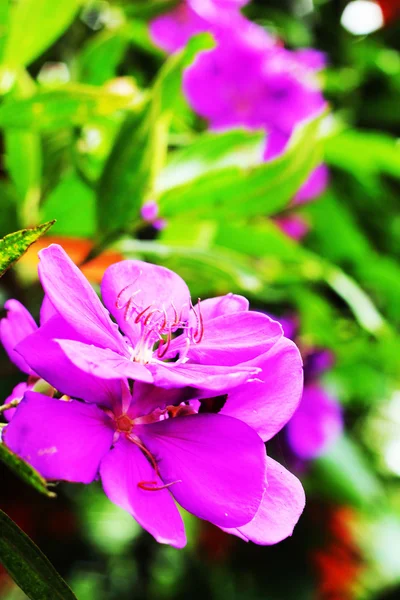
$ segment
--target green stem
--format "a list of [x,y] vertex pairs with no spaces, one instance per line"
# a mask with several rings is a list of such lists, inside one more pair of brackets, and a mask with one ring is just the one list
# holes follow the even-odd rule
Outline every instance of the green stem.
[[19,398],[15,400],[13,400],[10,402],[1,406],[0,407],[0,414],[6,411],[7,410],[17,407],[20,402]]

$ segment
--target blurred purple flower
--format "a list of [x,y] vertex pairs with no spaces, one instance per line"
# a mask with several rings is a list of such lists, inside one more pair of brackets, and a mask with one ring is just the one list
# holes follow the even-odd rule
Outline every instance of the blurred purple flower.
[[290,214],[280,217],[276,217],[274,221],[281,231],[287,236],[294,240],[299,241],[307,234],[309,230],[309,226],[307,222],[299,215],[295,214]]
[[191,37],[202,32],[210,32],[217,35],[221,27],[237,20],[240,15],[239,10],[248,0],[186,0],[179,4],[169,12],[155,18],[150,24],[150,35],[155,45],[167,52],[172,53],[184,47]]
[[335,362],[335,357],[331,350],[315,348],[308,352],[305,358],[305,363],[304,367],[305,373],[305,379],[307,383],[311,382],[318,378],[326,371],[332,368]]
[[[296,410],[286,426],[287,439],[291,449],[297,457],[303,460],[311,460],[325,453],[343,431],[343,413],[342,408],[338,400],[326,391],[320,381],[320,376],[334,365],[334,355],[330,350],[324,349],[310,348],[305,351],[304,364],[304,388],[301,400]],[[295,318],[291,317],[283,318],[279,317],[279,321],[284,329],[284,335],[291,339],[295,339],[297,335],[298,325]]]
[[329,172],[328,168],[325,164],[321,164],[314,170],[295,196],[292,203],[296,205],[303,204],[315,199],[323,193],[327,187],[329,182]]
[[313,459],[325,453],[341,434],[343,427],[343,417],[341,408],[337,400],[333,397],[319,384],[314,382],[305,385],[302,399],[298,409],[287,425],[287,438],[292,450],[299,458],[307,460]]
[[152,225],[155,229],[160,230],[164,229],[167,223],[166,220],[158,217],[159,212],[159,208],[157,202],[153,200],[151,200],[142,205],[141,211],[141,215],[142,219]]
[[170,12],[155,18],[150,24],[150,35],[154,44],[170,54],[184,47],[189,39],[194,35],[208,30],[209,24],[195,11],[191,7],[188,3],[181,3]]
[[[218,35],[218,43],[215,48],[200,53],[184,74],[184,91],[189,102],[193,109],[208,121],[211,129],[222,129],[235,126],[244,126],[252,129],[264,128],[268,134],[265,159],[268,160],[276,156],[284,149],[295,127],[298,123],[319,113],[326,105],[314,75],[315,71],[304,59],[298,58],[296,54],[270,41],[262,46],[253,43],[251,36],[245,36],[234,28],[227,28]],[[260,30],[260,34],[269,39],[267,34],[255,24],[251,24],[253,28]]]

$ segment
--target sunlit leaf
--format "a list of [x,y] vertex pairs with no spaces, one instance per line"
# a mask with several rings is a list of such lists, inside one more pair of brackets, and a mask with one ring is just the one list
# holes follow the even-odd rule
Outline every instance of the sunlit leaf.
[[30,245],[47,232],[54,222],[53,220],[49,222],[30,229],[26,229],[9,234],[0,240],[0,276],[16,261],[23,255]]
[[206,173],[185,183],[169,189],[158,197],[162,215],[166,217],[173,216],[185,212],[193,218],[238,219],[259,215],[271,215],[285,208],[313,168],[321,161],[322,151],[319,139],[319,119],[306,124],[295,135],[286,152],[275,160],[248,168],[228,167]]
[[4,512],[0,511],[0,561],[4,567],[17,584],[31,600],[77,600],[74,594],[46,557],[34,543]]
[[327,162],[335,166],[345,170],[357,176],[370,178],[379,174],[386,174],[396,178],[400,178],[400,147],[397,139],[381,132],[363,131],[353,129],[349,129],[342,132],[337,135],[327,139],[325,149],[325,153]]
[[265,132],[251,132],[244,130],[234,130],[218,134],[207,132],[195,138],[193,142],[182,149],[173,153],[167,165],[161,172],[156,184],[156,193],[163,193],[170,189],[194,180],[203,175],[229,167],[250,168],[261,164],[265,143]]
[[9,28],[4,50],[3,61],[8,68],[12,68],[29,64],[47,48],[52,45],[71,23],[83,1],[81,0],[71,0],[59,2],[52,0],[20,0],[11,3]]
[[87,84],[96,85],[102,85],[116,76],[116,70],[127,48],[129,40],[125,29],[118,29],[114,31],[102,31],[89,39],[78,57],[79,79]]
[[142,101],[142,95],[137,89],[128,94],[121,94],[99,87],[80,84],[67,84],[59,88],[51,90],[40,91],[28,99],[8,100],[0,107],[0,127],[9,129],[16,128],[29,128],[36,131],[60,128],[65,126],[82,125],[94,118],[108,116],[122,109],[131,109],[136,110]]

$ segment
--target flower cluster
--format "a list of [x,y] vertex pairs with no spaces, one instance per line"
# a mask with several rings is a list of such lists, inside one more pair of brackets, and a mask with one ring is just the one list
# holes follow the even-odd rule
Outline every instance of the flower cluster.
[[[0,322],[0,338],[11,359],[30,377],[11,397],[22,398],[3,433],[3,442],[48,479],[87,483],[99,478],[109,499],[130,513],[157,541],[179,547],[186,545],[184,526],[175,501],[188,511],[241,538],[261,544],[273,544],[290,535],[304,507],[304,494],[300,481],[266,454],[264,444],[288,422],[298,406],[302,391],[302,363],[296,344],[284,337],[280,324],[263,314],[249,310],[247,299],[232,294],[192,304],[187,286],[179,276],[168,269],[135,260],[125,260],[108,267],[101,282],[102,304],[92,287],[60,246],[52,245],[40,252],[39,276],[45,293],[38,327],[23,306],[15,300],[7,301],[8,316]],[[40,394],[35,386],[40,378],[49,384],[50,395]]]
[[[323,373],[331,369],[334,362],[334,357],[330,350],[303,346],[302,351],[304,362],[304,388],[301,401],[295,413],[286,426],[286,436],[290,449],[300,461],[312,460],[324,454],[338,438],[342,433],[344,424],[342,408],[337,398],[327,391],[320,379]],[[298,326],[295,319],[289,318],[279,319],[287,338],[296,339]]]
[[[192,35],[206,31],[212,33],[216,42],[215,48],[199,53],[191,66],[187,68],[184,75],[183,88],[187,99],[192,108],[207,121],[211,129],[220,130],[241,126],[250,129],[264,129],[267,133],[264,160],[270,160],[278,156],[285,148],[297,124],[320,113],[326,105],[315,74],[325,66],[325,56],[320,52],[311,48],[295,51],[287,50],[261,27],[249,21],[240,12],[240,8],[247,2],[212,0],[186,0],[170,12],[155,19],[149,27],[154,43],[170,53],[182,47]],[[327,185],[327,168],[320,164],[294,198],[294,203],[306,202],[320,195]]]

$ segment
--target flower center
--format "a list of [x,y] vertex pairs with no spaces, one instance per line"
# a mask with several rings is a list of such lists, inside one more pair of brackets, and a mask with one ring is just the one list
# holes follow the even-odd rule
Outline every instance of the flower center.
[[129,433],[132,431],[134,425],[132,419],[131,419],[125,414],[123,414],[116,419],[117,429],[118,432]]
[[174,332],[175,333],[180,329],[185,337],[185,347],[179,354],[179,363],[184,361],[191,343],[198,344],[204,335],[204,327],[199,298],[197,306],[185,304],[181,306],[180,311],[175,307],[173,299],[167,307],[163,304],[157,306],[156,300],[144,308],[137,302],[137,297],[141,290],[136,288],[131,292],[136,281],[121,290],[117,297],[116,306],[118,310],[124,310],[124,318],[126,322],[133,318],[135,324],[140,326],[139,338],[132,343],[131,352],[131,359],[144,365],[162,360],[167,357]]

